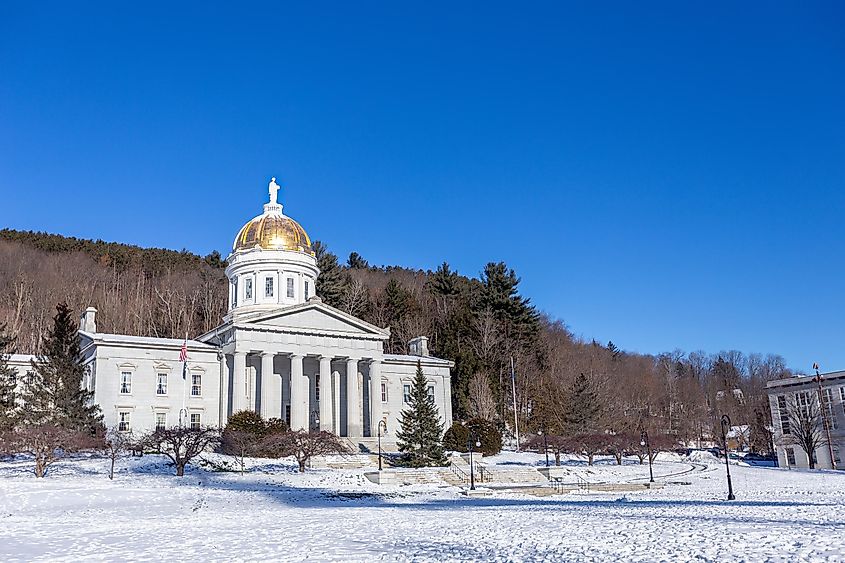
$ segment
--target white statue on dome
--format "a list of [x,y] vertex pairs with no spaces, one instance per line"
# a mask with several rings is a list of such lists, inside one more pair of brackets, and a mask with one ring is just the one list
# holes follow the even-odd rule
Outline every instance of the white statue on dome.
[[268,187],[270,198],[270,205],[277,205],[277,197],[280,186],[276,183],[276,179],[277,178],[273,177],[270,182]]

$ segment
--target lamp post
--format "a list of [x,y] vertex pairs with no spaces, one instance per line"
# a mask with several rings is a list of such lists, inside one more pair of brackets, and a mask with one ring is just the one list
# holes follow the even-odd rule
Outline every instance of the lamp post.
[[724,414],[721,418],[721,429],[725,452],[726,468],[728,488],[728,495],[727,500],[736,500],[733,492],[729,466],[729,458],[727,438],[727,433],[731,426],[731,421],[728,415]]
[[474,470],[473,455],[473,446],[480,447],[481,445],[480,441],[478,441],[475,431],[470,430],[469,434],[467,444],[470,457],[470,479],[471,483],[470,490],[475,490]]
[[382,472],[382,450],[381,446],[382,426],[384,429],[384,434],[387,434],[387,426],[385,420],[379,420],[377,427],[378,445],[378,470]]
[[835,470],[836,468],[836,464],[833,453],[833,444],[830,432],[830,427],[827,416],[827,410],[828,406],[825,401],[823,395],[822,382],[822,378],[819,371],[819,365],[814,362],[813,367],[816,373],[814,380],[817,384],[818,388],[818,398],[821,411],[824,429],[825,429],[829,456],[831,463],[831,468]]
[[545,459],[545,463],[546,467],[549,467],[549,460],[547,440],[547,435],[541,428],[539,431],[538,429],[538,434],[542,436],[543,437],[544,445]]
[[647,451],[647,455],[649,462],[650,483],[654,483],[652,461],[652,456],[650,447],[650,443],[647,431],[643,430],[641,432],[641,440],[640,445],[646,447]]

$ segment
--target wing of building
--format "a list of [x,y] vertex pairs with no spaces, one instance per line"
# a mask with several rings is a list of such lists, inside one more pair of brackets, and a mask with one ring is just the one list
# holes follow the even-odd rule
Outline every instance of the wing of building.
[[809,467],[809,455],[803,450],[801,436],[812,436],[816,446],[813,453],[818,469],[845,469],[842,454],[845,450],[845,371],[836,371],[812,376],[803,376],[771,381],[766,384],[772,418],[773,439],[780,467]]
[[[409,344],[411,355],[384,354],[384,347],[391,329],[378,327],[325,304],[314,294],[319,270],[309,234],[276,203],[277,184],[270,182],[270,198],[262,213],[246,223],[237,233],[225,272],[229,281],[229,309],[220,326],[191,340],[142,337],[96,332],[96,309],[89,307],[80,320],[83,359],[88,367],[85,386],[94,390],[96,402],[102,407],[106,426],[138,431],[180,423],[224,425],[233,412],[253,409],[266,418],[283,418],[295,429],[325,429],[363,444],[376,435],[379,421],[386,422],[388,441],[397,427],[419,362],[428,380],[430,393],[444,422],[451,422],[451,361],[429,356],[426,336],[415,338]],[[29,368],[30,356],[15,355],[11,362],[23,377]],[[183,344],[187,353],[187,361],[182,361]]]

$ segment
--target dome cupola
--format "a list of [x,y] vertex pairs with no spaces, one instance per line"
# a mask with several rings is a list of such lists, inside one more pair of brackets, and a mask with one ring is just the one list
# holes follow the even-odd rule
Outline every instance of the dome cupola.
[[283,207],[277,200],[279,187],[274,176],[269,183],[269,203],[264,204],[263,213],[253,218],[240,229],[234,241],[226,272],[230,285],[229,308],[230,314],[271,310],[304,302],[315,295],[316,278],[319,274],[314,250],[309,236],[300,224],[283,213]]

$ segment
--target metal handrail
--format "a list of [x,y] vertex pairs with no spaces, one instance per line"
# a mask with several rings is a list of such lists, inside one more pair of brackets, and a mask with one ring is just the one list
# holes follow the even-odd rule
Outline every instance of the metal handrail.
[[461,480],[462,482],[467,483],[470,481],[470,476],[463,470],[453,463],[449,465],[453,474]]
[[550,486],[558,493],[562,493],[565,486],[575,485],[579,491],[584,491],[589,492],[591,483],[579,475],[576,474],[576,483],[565,482],[561,477],[555,477],[550,479]]
[[489,482],[493,480],[493,473],[488,467],[484,466],[477,462],[474,463],[476,472],[479,476],[479,482]]

